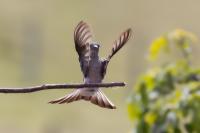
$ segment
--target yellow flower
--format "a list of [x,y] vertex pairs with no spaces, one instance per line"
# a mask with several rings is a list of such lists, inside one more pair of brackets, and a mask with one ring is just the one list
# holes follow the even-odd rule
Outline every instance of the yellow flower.
[[182,40],[188,39],[194,43],[198,41],[197,36],[190,32],[186,31],[182,29],[178,29],[174,30],[170,35],[169,33],[169,37],[173,40],[177,42],[180,42]]
[[148,59],[153,60],[155,60],[157,57],[160,51],[164,46],[165,48],[168,43],[167,39],[165,38],[167,37],[162,36],[158,38],[157,38],[152,42],[150,46],[150,51],[149,49],[150,53],[150,58]]
[[150,126],[153,125],[157,117],[157,115],[153,112],[147,112],[149,113],[145,114],[144,118],[145,122],[149,124]]

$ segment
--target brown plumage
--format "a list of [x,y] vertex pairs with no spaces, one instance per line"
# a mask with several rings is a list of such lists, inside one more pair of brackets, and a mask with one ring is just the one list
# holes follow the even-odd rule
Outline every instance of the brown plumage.
[[132,32],[130,28],[128,29],[122,33],[119,37],[119,39],[114,42],[111,53],[110,54],[108,57],[108,61],[109,60],[123,47],[129,39],[131,35],[131,31]]
[[70,103],[74,101],[82,100],[91,101],[91,103],[92,103],[101,107],[106,108],[112,109],[116,109],[116,106],[110,101],[109,100],[100,90],[92,95],[90,96],[83,96],[79,93],[81,93],[80,90],[81,89],[78,89],[74,91],[68,95],[67,95],[63,97],[49,102],[49,103],[54,104],[58,103],[56,104]]

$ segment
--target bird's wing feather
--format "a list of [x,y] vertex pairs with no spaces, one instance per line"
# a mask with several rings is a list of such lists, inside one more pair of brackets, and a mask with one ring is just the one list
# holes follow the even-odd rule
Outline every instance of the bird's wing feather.
[[107,67],[110,60],[125,44],[129,39],[131,35],[131,31],[132,32],[130,28],[128,29],[121,34],[118,39],[118,40],[115,41],[112,48],[111,52],[107,58],[101,61],[102,63],[101,71],[102,77],[104,77],[106,73]]
[[85,77],[86,77],[87,72],[88,68],[89,60],[89,46],[92,40],[92,33],[87,23],[86,23],[82,21],[80,22],[79,22],[75,29],[74,34],[74,36],[75,48],[79,56],[79,60],[81,68],[82,71]]
[[103,59],[102,61],[101,59],[101,73],[102,79],[103,79],[106,73],[107,67],[109,61],[107,59]]
[[130,28],[128,29],[121,34],[118,39],[114,42],[111,52],[107,58],[109,60],[124,46],[129,39],[131,35],[132,30]]

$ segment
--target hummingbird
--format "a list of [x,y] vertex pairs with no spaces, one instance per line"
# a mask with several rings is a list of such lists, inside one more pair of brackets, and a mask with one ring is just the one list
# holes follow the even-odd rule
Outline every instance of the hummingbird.
[[[119,37],[114,43],[111,51],[107,58],[102,59],[98,56],[100,45],[100,44],[93,41],[93,35],[88,24],[84,21],[80,21],[76,27],[74,31],[74,38],[75,48],[78,54],[81,70],[84,76],[83,81],[85,84],[92,83],[102,83],[103,80],[105,76],[108,64],[113,56],[124,46],[129,39],[131,35],[132,30],[129,28],[122,33]],[[78,88],[76,89],[71,93],[65,96],[55,100],[49,102],[49,103],[54,104],[60,104],[69,103],[80,100],[84,100],[89,101],[94,104],[104,108],[112,109],[116,109],[116,107],[106,96],[101,90],[100,88],[96,87],[92,88]]]

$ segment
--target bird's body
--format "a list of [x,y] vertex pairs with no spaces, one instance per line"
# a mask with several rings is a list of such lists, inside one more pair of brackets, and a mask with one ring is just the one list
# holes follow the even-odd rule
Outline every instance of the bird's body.
[[[90,83],[102,83],[103,78],[101,72],[102,74],[102,70],[103,64],[101,59],[99,59],[98,52],[97,50],[90,48],[90,53],[96,53],[92,56],[93,55],[89,55],[89,59],[87,71],[88,71],[86,76],[85,74],[83,81],[85,84]],[[92,95],[92,94],[97,92],[100,89],[98,88],[84,88],[80,91],[82,91],[82,95],[87,97],[88,96]],[[94,47],[95,49],[95,46],[99,47],[99,45],[95,44],[90,44],[90,47]]]
[[101,83],[103,78],[101,74],[102,66],[102,62],[100,58],[99,60],[98,54],[97,56],[91,57],[90,56],[89,64],[88,75],[85,77],[83,77],[87,79],[83,80],[86,82],[84,83]]
[[87,77],[84,78],[84,83],[101,83],[103,79],[102,75],[101,74],[102,62],[99,60],[93,60],[95,61],[90,61],[89,66],[88,74]]
[[[100,59],[98,55],[99,51],[100,44],[98,44],[92,41],[92,35],[88,25],[85,22],[81,21],[77,26],[75,29],[74,33],[74,37],[75,47],[79,57],[80,66],[84,77],[84,82],[85,84],[90,83],[102,83],[102,79],[103,80],[106,73],[107,67],[108,64],[113,55],[121,48],[122,48],[129,38],[131,33],[131,29],[129,29],[122,33],[120,37],[114,44],[110,55],[105,59]],[[57,103],[61,104],[64,103],[68,103],[79,100],[83,99],[84,100],[91,101],[92,103],[105,108],[114,109],[116,108],[114,104],[110,101],[98,87],[94,87],[96,88],[88,88],[76,89],[70,94],[59,99],[51,101],[50,103]]]

